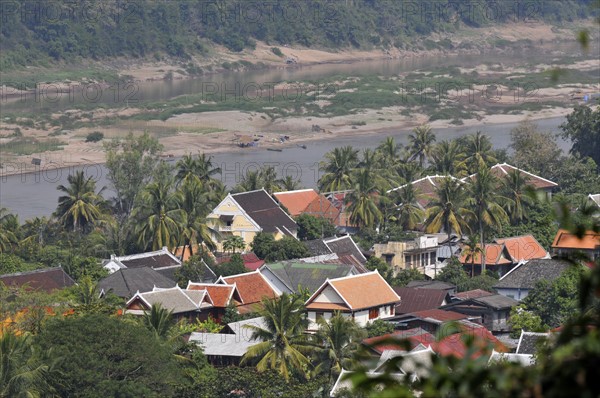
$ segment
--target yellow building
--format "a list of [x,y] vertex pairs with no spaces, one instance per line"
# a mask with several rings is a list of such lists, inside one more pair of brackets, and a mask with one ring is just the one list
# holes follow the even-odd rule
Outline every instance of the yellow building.
[[233,236],[240,236],[246,244],[246,249],[250,248],[250,244],[258,232],[272,233],[276,241],[286,236],[297,237],[297,225],[294,221],[265,190],[260,190],[228,195],[207,217],[207,224],[216,232],[213,239],[217,245],[217,251],[223,251],[222,242]]
[[395,273],[403,269],[416,269],[426,274],[428,270],[435,267],[437,262],[437,249],[439,248],[437,236],[433,235],[423,235],[411,240],[394,242],[392,241],[382,244],[374,244],[373,251],[375,256],[382,259],[393,268]]

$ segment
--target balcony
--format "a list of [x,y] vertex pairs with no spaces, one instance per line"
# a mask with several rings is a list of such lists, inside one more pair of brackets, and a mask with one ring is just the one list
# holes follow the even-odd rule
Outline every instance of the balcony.
[[219,232],[231,232],[232,230],[232,226],[219,226],[218,228]]

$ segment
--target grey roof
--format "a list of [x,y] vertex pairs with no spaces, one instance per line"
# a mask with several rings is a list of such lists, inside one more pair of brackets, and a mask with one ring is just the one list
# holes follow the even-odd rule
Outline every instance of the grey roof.
[[118,258],[120,262],[128,268],[145,267],[150,267],[155,269],[160,268],[181,266],[181,262],[169,253],[157,252],[155,254],[148,256],[127,256]]
[[249,340],[252,334],[252,329],[246,327],[246,325],[251,325],[256,326],[263,329],[267,327],[264,317],[258,317],[235,322],[231,322],[227,324],[221,332],[221,333],[241,335]]
[[[503,309],[512,307],[519,304],[517,300],[498,294],[494,295],[481,297],[474,299],[469,299],[474,302],[482,304],[490,307],[496,309]],[[463,303],[470,300],[466,300],[461,303]]]
[[159,290],[138,294],[142,299],[150,305],[159,304],[164,308],[171,311],[175,314],[194,311],[199,311],[202,303],[203,297],[207,294],[206,290],[183,290],[179,288],[173,288],[171,289]]
[[456,244],[453,244],[449,246],[447,245],[443,245],[439,246],[436,250],[436,257],[445,259],[450,258],[458,253],[460,249],[460,246]]
[[317,239],[313,240],[305,241],[302,242],[308,249],[312,256],[318,256],[323,255],[332,254],[332,252],[330,248],[324,243],[322,239]]
[[152,291],[154,287],[165,288],[171,288],[176,286],[176,282],[153,269],[148,267],[140,268],[127,268],[119,270],[104,278],[98,282],[98,288],[102,290],[106,293],[110,291],[119,297],[128,298],[132,297],[137,292],[143,292]]
[[457,287],[449,283],[433,280],[429,281],[412,281],[408,283],[407,287],[419,289],[426,289],[447,290],[452,290]]
[[206,355],[219,356],[242,357],[247,352],[249,348],[259,343],[259,341],[253,341],[248,338],[240,337],[240,335],[234,334],[206,333],[191,333],[189,341],[197,344],[203,347],[203,353]]
[[289,235],[297,231],[297,225],[291,217],[281,209],[279,205],[266,191],[262,190],[241,193],[230,195],[239,205],[260,227],[265,232],[273,233],[279,230],[284,234]]
[[270,270],[287,286],[293,291],[297,291],[299,285],[306,289],[312,294],[328,279],[335,279],[353,274],[354,266],[345,264],[306,263],[295,261],[287,261],[277,263],[264,265]]
[[338,238],[332,238],[324,239],[324,242],[332,252],[338,254],[338,256],[353,255],[357,259],[363,263],[366,262],[366,259],[362,252],[358,247],[350,235],[346,235]]
[[535,259],[527,262],[516,267],[502,277],[494,287],[497,288],[511,288],[530,289],[534,288],[536,283],[541,280],[553,280],[559,277],[561,273],[567,269],[571,264],[566,261],[555,259]]
[[517,354],[536,354],[538,348],[541,343],[549,338],[549,333],[542,333],[526,332],[522,331],[521,334],[516,351]]
[[404,287],[393,287],[393,290],[400,296],[401,302],[396,306],[395,311],[396,314],[403,314],[412,312],[439,308],[443,304],[445,299],[447,299],[448,295],[447,291],[434,289],[420,289]]

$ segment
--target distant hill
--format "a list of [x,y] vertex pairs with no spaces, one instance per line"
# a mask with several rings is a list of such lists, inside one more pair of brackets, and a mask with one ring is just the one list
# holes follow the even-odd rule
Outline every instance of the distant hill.
[[140,57],[158,57],[162,54],[185,59],[192,54],[203,54],[212,43],[221,44],[236,52],[252,46],[258,40],[277,46],[298,44],[309,47],[319,46],[328,48],[377,46],[386,47],[410,48],[416,37],[436,32],[455,32],[464,26],[479,27],[514,21],[540,21],[563,23],[590,16],[592,0],[517,0],[513,1],[481,0],[424,0],[414,1],[392,0],[271,0],[267,1],[223,0],[83,0],[74,2],[69,0],[36,1],[26,0],[15,0],[2,3],[0,30],[0,68],[7,70],[56,61],[74,61],[80,58],[99,60],[117,56]]

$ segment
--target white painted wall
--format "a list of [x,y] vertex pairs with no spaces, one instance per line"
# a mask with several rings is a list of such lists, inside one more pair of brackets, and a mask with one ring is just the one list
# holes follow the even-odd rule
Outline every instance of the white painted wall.
[[344,303],[344,302],[340,296],[335,291],[331,286],[328,286],[324,288],[324,289],[314,300],[314,302],[329,303]]
[[355,313],[354,315],[354,319],[356,323],[360,326],[366,326],[369,321],[369,314],[368,310],[366,311],[360,311]]
[[520,301],[527,297],[528,295],[529,290],[527,289],[517,289],[503,288],[499,288],[495,290],[497,290],[498,294],[504,295],[504,296],[513,298],[518,301]]

